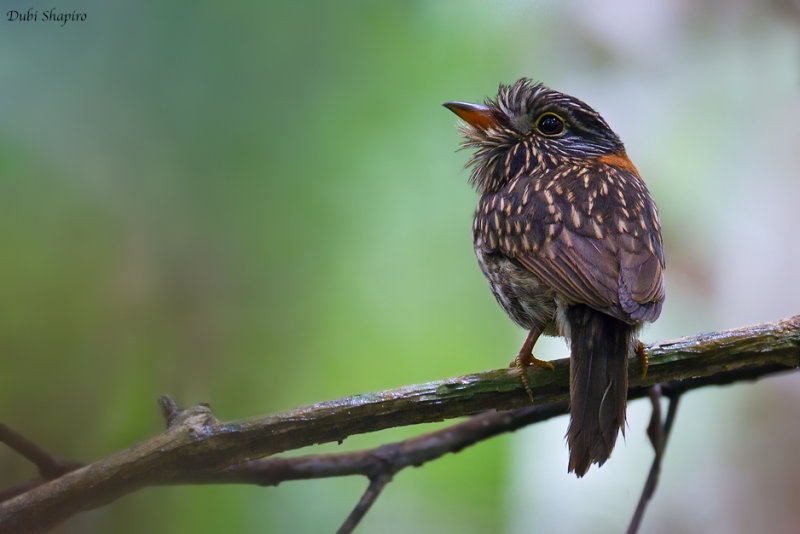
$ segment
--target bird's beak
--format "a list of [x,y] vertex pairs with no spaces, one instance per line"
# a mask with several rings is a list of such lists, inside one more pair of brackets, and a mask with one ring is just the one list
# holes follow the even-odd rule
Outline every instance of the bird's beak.
[[462,102],[447,102],[442,105],[453,112],[466,122],[472,126],[484,130],[498,126],[498,120],[490,107],[484,105]]

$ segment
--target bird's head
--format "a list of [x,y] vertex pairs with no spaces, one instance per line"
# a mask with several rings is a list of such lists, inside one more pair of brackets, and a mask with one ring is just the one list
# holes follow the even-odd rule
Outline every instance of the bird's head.
[[581,100],[548,88],[524,77],[511,85],[501,85],[495,99],[487,99],[484,105],[461,102],[450,102],[443,104],[465,121],[460,133],[466,138],[463,146],[477,149],[468,164],[472,168],[471,182],[482,193],[496,190],[512,179],[583,160],[592,160],[605,156],[624,155],[624,145],[598,113]]

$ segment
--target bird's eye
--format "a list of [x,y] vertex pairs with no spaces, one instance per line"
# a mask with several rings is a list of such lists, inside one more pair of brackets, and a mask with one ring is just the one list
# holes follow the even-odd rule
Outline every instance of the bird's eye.
[[565,126],[563,119],[554,113],[544,113],[536,120],[536,129],[542,134],[546,136],[558,136],[564,132]]

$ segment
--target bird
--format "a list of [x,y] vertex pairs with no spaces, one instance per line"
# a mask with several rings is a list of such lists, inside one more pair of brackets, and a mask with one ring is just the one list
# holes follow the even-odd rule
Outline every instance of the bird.
[[638,354],[646,373],[646,353],[638,335],[643,324],[658,319],[665,297],[663,274],[665,263],[658,208],[620,139],[598,112],[582,101],[524,77],[510,85],[500,84],[497,95],[481,104],[456,101],[443,104],[463,121],[459,132],[464,138],[462,145],[474,151],[466,166],[472,169],[469,180],[480,195],[473,222],[474,250],[480,267],[497,302],[515,323],[529,332],[513,363],[532,402],[534,397],[526,376],[529,364],[552,369],[552,364],[533,356],[533,348],[541,334],[565,337],[570,346],[570,420],[566,436],[569,449],[568,471],[582,478],[592,464],[602,465],[609,459],[620,431],[625,432],[629,358]]

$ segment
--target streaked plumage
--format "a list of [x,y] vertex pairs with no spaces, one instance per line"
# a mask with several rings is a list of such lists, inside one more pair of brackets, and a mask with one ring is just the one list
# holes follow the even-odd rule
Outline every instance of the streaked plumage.
[[477,149],[469,163],[473,168],[470,180],[481,195],[473,224],[474,246],[478,261],[499,304],[517,324],[531,331],[517,361],[524,365],[534,360],[529,351],[539,334],[561,335],[571,341],[571,421],[568,433],[570,456],[569,470],[582,477],[592,462],[602,464],[612,451],[619,428],[624,431],[627,384],[627,360],[637,343],[636,335],[642,323],[658,318],[664,298],[663,275],[664,263],[658,211],[643,181],[628,158],[623,145],[599,114],[582,101],[523,79],[510,86],[501,86],[497,97],[483,106],[460,103],[445,104],[467,122],[461,130],[466,146]]

